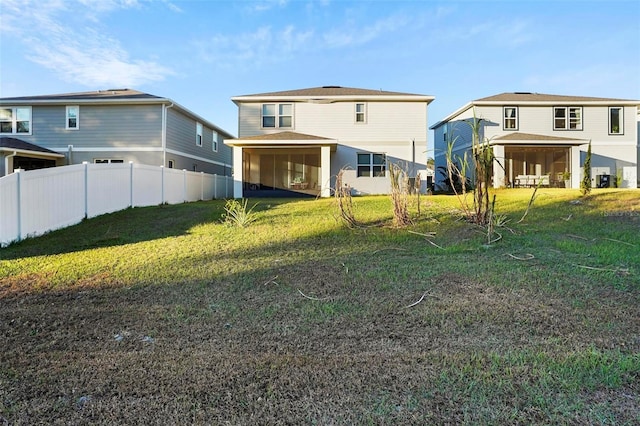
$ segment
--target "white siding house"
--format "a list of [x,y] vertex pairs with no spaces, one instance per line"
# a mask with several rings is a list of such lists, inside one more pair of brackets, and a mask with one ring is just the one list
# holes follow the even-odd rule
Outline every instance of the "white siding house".
[[[632,100],[552,95],[523,92],[505,93],[476,100],[465,105],[431,127],[434,132],[434,140],[436,167],[436,188],[443,189],[445,176],[442,172],[446,166],[446,153],[449,144],[453,144],[454,158],[459,158],[471,149],[471,127],[469,123],[475,120],[480,123],[480,139],[491,144],[497,163],[493,168],[493,187],[533,185],[539,182],[550,186],[579,188],[582,176],[582,168],[590,142],[592,151],[591,165],[592,187],[618,186],[628,188],[638,186],[638,160],[640,149],[637,120],[640,101]],[[570,177],[565,184],[566,174]]]
[[412,175],[426,171],[427,121],[427,106],[434,99],[432,96],[332,86],[232,97],[239,110],[239,138],[224,141],[234,149],[235,196],[251,195],[253,191],[284,191],[329,196],[335,182],[335,176],[344,169],[343,181],[357,194],[383,194],[389,192],[390,186],[387,169],[388,162],[399,163]]

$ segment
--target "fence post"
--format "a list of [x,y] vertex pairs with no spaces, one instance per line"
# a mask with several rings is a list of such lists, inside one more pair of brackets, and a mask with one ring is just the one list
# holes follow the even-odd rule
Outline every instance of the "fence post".
[[134,194],[134,186],[133,167],[133,161],[129,161],[130,177],[130,207],[133,208],[134,206],[133,202]]
[[18,236],[17,239],[18,242],[22,240],[22,233],[21,200],[21,175],[22,169],[15,169],[14,171],[17,175],[16,187],[17,203],[16,207],[17,231]]
[[186,169],[183,169],[183,202],[187,202],[187,173]]
[[217,180],[218,182],[217,174],[214,174],[214,187],[213,198],[216,199],[217,199]]
[[164,204],[165,195],[164,184],[164,165],[162,165],[160,166],[161,176],[161,205]]
[[88,163],[89,162],[85,161],[82,163],[84,167],[84,218],[87,219],[88,217]]
[[200,201],[203,201],[204,199],[204,172],[201,171],[201,196]]

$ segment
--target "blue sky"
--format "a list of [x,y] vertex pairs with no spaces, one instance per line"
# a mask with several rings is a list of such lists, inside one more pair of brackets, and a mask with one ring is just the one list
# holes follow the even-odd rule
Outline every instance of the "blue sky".
[[237,107],[229,100],[232,96],[329,85],[335,85],[432,95],[436,98],[429,108],[430,125],[472,100],[504,92],[525,91],[555,94],[640,99],[640,1],[426,1],[265,0],[261,1],[149,0],[0,0],[0,97],[63,93],[127,87],[170,98],[237,136]]

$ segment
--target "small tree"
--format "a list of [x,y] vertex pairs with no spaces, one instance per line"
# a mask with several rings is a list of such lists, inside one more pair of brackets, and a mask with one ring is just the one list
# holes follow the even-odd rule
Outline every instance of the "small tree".
[[581,182],[581,192],[583,196],[588,195],[591,191],[591,141],[589,141],[588,148],[583,167],[583,178]]
[[409,181],[407,173],[398,165],[389,162],[389,173],[391,181],[391,196],[393,205],[394,223],[395,227],[403,227],[412,223],[408,209],[408,203]]

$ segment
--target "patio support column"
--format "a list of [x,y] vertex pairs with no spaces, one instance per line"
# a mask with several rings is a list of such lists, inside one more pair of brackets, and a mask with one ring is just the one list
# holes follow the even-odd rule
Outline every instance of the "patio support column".
[[240,146],[233,146],[233,197],[237,199],[243,197],[243,148]]
[[570,158],[571,166],[570,170],[571,176],[571,188],[580,188],[580,184],[583,175],[582,168],[580,160],[581,154],[581,149],[583,149],[586,153],[588,145],[583,145],[579,146],[572,146],[570,149]]
[[505,171],[506,167],[505,160],[505,149],[504,145],[496,145],[492,147],[495,160],[501,165],[493,164],[493,188],[500,188],[506,186],[505,179]]
[[330,191],[331,183],[330,176],[331,178],[330,155],[330,146],[321,146],[321,174],[320,178],[321,188],[321,197],[330,197],[331,195]]

